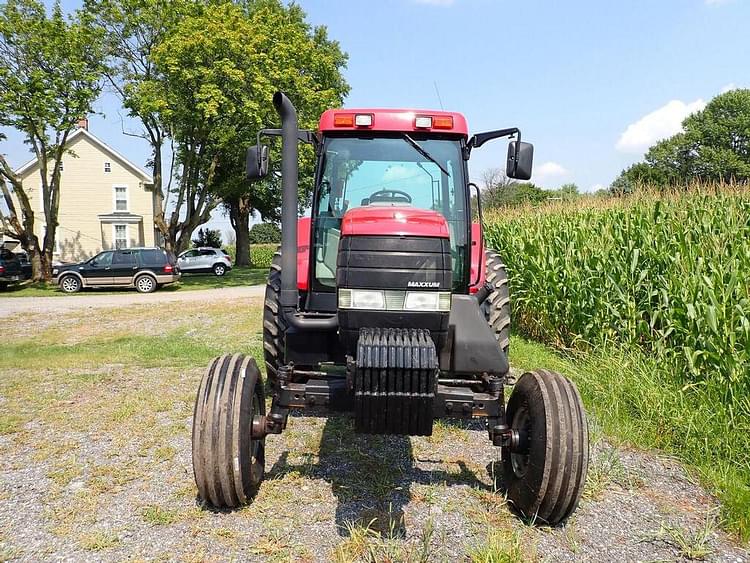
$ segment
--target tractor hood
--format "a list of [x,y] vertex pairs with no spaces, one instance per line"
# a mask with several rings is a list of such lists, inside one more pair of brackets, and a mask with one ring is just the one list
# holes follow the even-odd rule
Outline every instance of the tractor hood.
[[435,211],[415,208],[410,206],[378,205],[369,205],[352,209],[346,212],[342,221],[341,236],[372,235],[384,235],[434,237],[449,238],[449,231],[447,223],[443,215]]

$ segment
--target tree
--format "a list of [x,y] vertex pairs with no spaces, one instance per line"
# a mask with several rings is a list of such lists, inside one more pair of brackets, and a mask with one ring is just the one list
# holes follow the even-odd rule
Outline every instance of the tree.
[[644,162],[635,164],[623,171],[610,187],[616,194],[631,191],[635,185],[642,184],[663,187],[684,184],[693,180],[726,182],[735,181],[746,183],[750,180],[750,89],[737,89],[717,96],[701,111],[688,116],[683,122],[683,131],[652,146],[645,155]]
[[[246,20],[241,24],[245,37],[254,37],[254,41],[243,40],[235,61],[237,68],[244,68],[248,76],[259,77],[250,83],[248,102],[253,108],[251,119],[237,120],[236,126],[245,130],[238,131],[237,140],[223,145],[221,161],[213,189],[221,197],[236,234],[237,264],[242,266],[249,258],[249,219],[256,210],[265,221],[277,221],[280,217],[281,193],[279,167],[279,159],[272,160],[270,174],[265,180],[251,184],[244,180],[245,148],[256,142],[258,130],[278,124],[278,118],[270,102],[275,90],[283,90],[293,100],[298,112],[300,127],[314,129],[320,114],[326,109],[340,106],[350,88],[341,74],[348,58],[337,42],[329,39],[325,26],[312,27],[307,23],[304,11],[295,4],[285,5],[279,0],[251,0],[242,4]],[[308,204],[312,187],[315,156],[311,146],[303,145],[300,149],[300,208]],[[236,29],[227,28],[225,32],[214,30],[219,37],[236,33]]]
[[199,228],[197,237],[192,240],[195,247],[203,247],[222,248],[222,241],[221,232],[217,229]]
[[66,149],[67,139],[81,117],[91,112],[93,103],[99,95],[103,75],[101,35],[84,12],[79,12],[69,18],[64,17],[59,3],[55,3],[49,15],[44,4],[36,0],[10,0],[0,7],[0,125],[14,128],[22,133],[37,160],[40,178],[39,196],[44,214],[44,232],[41,245],[35,230],[36,222],[31,192],[0,153],[0,185],[6,209],[0,211],[0,225],[5,233],[17,239],[30,256],[34,280],[50,280],[60,197],[61,175],[59,164]]
[[[127,134],[143,138],[149,143],[152,152],[150,162],[154,184],[154,224],[161,235],[166,249],[175,252],[183,250],[189,243],[192,232],[208,219],[214,201],[206,195],[202,185],[196,185],[191,171],[181,170],[181,163],[176,157],[186,155],[184,147],[174,146],[174,109],[184,111],[190,108],[175,108],[169,105],[164,76],[154,59],[154,52],[175,30],[179,22],[189,15],[200,13],[206,6],[208,0],[84,0],[85,10],[92,15],[105,34],[107,78],[110,85],[120,98],[129,116],[138,119],[143,127],[142,131]],[[186,181],[173,184],[174,176],[181,171]]]
[[281,230],[277,224],[273,223],[257,223],[251,228],[249,233],[250,243],[254,244],[281,243]]

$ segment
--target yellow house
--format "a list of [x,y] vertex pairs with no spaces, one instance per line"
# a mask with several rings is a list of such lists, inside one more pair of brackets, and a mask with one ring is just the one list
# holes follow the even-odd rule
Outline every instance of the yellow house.
[[[62,160],[59,212],[54,259],[65,262],[84,260],[106,249],[145,246],[155,246],[153,181],[150,175],[118,153],[88,131],[86,120],[82,120],[81,126],[69,136],[65,155]],[[17,170],[31,199],[35,214],[35,230],[41,241],[45,230],[45,217],[40,197],[41,185],[37,160],[33,159]]]

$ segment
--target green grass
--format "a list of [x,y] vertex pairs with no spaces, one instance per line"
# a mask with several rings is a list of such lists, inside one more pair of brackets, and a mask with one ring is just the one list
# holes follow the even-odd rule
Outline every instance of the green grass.
[[[196,290],[264,284],[268,273],[268,268],[236,267],[221,277],[210,274],[184,274],[179,282],[165,286],[157,291],[166,292]],[[10,286],[0,294],[0,299],[8,297],[40,297],[56,296],[67,297],[55,284],[36,283],[24,283]],[[77,295],[89,295],[120,294],[126,292],[135,292],[133,288],[121,288],[115,289],[107,288],[82,289]]]
[[[569,376],[578,386],[587,410],[608,437],[640,448],[658,449],[679,459],[716,493],[722,504],[723,525],[747,541],[750,537],[750,468],[745,460],[750,448],[750,423],[733,412],[731,404],[723,403],[705,391],[693,389],[687,393],[676,381],[674,375],[654,358],[637,351],[623,352],[613,348],[581,353],[561,354],[541,344],[514,337],[511,346],[511,361],[516,368],[527,370],[543,367],[556,370]],[[630,477],[621,475],[617,467],[603,468],[603,479],[630,482]],[[594,466],[591,495],[595,497],[598,477]]]

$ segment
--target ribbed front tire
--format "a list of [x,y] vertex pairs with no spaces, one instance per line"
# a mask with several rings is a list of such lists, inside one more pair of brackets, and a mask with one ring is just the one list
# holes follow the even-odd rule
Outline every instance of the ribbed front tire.
[[503,454],[503,478],[508,498],[524,517],[553,525],[563,522],[577,507],[586,479],[589,451],[587,420],[577,387],[560,373],[544,370],[523,373],[515,386],[507,406],[506,419],[511,428],[519,433],[520,444]]
[[192,454],[194,475],[199,495],[204,501],[218,508],[233,508],[246,503],[252,499],[264,476],[264,439],[253,439],[251,435],[253,416],[265,414],[265,403],[262,390],[263,382],[254,359],[240,354],[221,356],[213,360],[203,376],[195,404],[192,435]]

